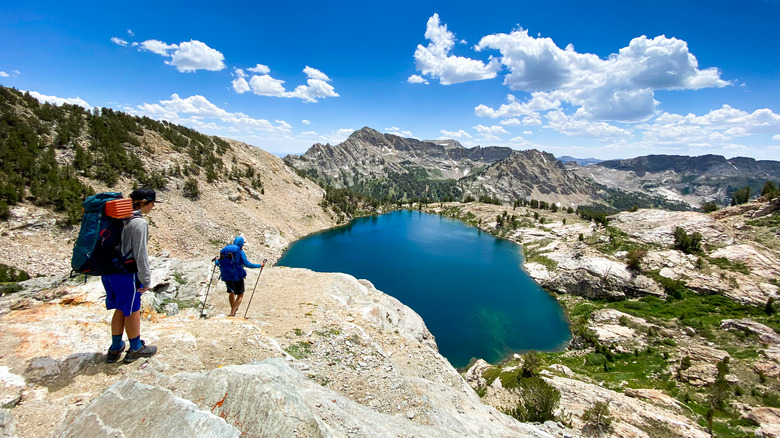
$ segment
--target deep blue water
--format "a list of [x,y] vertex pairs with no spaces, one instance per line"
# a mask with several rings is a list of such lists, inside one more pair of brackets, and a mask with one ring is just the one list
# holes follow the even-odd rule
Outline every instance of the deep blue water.
[[522,258],[519,245],[493,236],[449,218],[412,211],[396,211],[384,215],[354,220],[347,225],[310,236],[293,243],[276,265],[307,268],[320,272],[342,272],[371,281],[378,289],[398,299],[421,315],[436,341],[440,351],[455,367],[465,367],[472,358],[482,358],[491,363],[497,363],[514,352],[559,350],[565,346],[571,337],[562,309],[556,300],[539,287],[522,269]]

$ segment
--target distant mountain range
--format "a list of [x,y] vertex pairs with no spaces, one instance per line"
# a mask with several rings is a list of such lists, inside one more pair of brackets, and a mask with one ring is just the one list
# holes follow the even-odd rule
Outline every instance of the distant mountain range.
[[419,140],[382,133],[367,127],[353,133],[346,141],[335,146],[316,144],[301,156],[287,155],[285,162],[324,185],[350,189],[371,196],[396,200],[423,199],[434,200],[458,200],[487,197],[509,202],[519,199],[535,199],[565,206],[590,205],[623,209],[631,206],[676,209],[699,208],[705,201],[727,206],[735,190],[748,186],[755,197],[767,181],[780,182],[780,162],[708,155],[697,157],[662,155],[652,155],[630,159],[601,161],[593,158],[581,159],[565,156],[557,159],[551,154],[534,150],[518,151],[505,147],[481,147],[465,148],[455,140]]
[[629,159],[604,161],[594,165],[579,167],[570,167],[571,171],[583,177],[597,181],[609,187],[663,197],[672,200],[681,201],[697,207],[706,202],[712,201],[722,205],[728,204],[734,191],[749,185],[753,197],[757,196],[767,181],[780,182],[780,162],[742,157],[729,159],[716,155],[707,155],[694,157],[674,155],[650,155]]

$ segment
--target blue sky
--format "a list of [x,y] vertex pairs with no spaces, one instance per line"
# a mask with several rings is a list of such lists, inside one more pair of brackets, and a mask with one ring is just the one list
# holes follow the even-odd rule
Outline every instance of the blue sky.
[[538,149],[558,155],[607,159],[659,154],[744,156],[780,161],[780,29],[780,0],[706,1],[530,1],[254,2],[215,5],[211,2],[62,2],[5,0],[0,7],[0,84],[31,92],[41,100],[111,108],[186,125],[202,132],[241,140],[278,155],[305,152],[314,142],[337,144],[362,127],[425,140],[452,138],[467,146],[509,146],[517,150]]

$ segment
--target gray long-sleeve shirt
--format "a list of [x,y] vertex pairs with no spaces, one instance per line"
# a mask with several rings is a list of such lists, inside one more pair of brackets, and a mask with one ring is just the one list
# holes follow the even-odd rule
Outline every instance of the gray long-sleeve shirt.
[[132,254],[135,258],[138,270],[137,277],[143,286],[149,287],[151,282],[151,275],[147,250],[148,232],[148,224],[139,210],[133,211],[133,217],[126,222],[123,230],[121,250],[123,255]]

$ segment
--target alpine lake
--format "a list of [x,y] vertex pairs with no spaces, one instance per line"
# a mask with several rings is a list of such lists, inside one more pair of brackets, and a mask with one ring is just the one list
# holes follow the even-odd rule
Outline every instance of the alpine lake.
[[346,225],[309,236],[293,243],[276,264],[280,266],[307,268],[319,272],[343,272],[360,279],[367,279],[379,290],[396,298],[419,314],[435,338],[440,352],[455,368],[462,368],[478,357],[495,364],[512,355],[528,351],[560,351],[568,344],[571,334],[561,306],[522,269],[522,252],[518,244],[495,237],[478,229],[446,217],[413,211],[401,210],[382,215],[356,219]]

